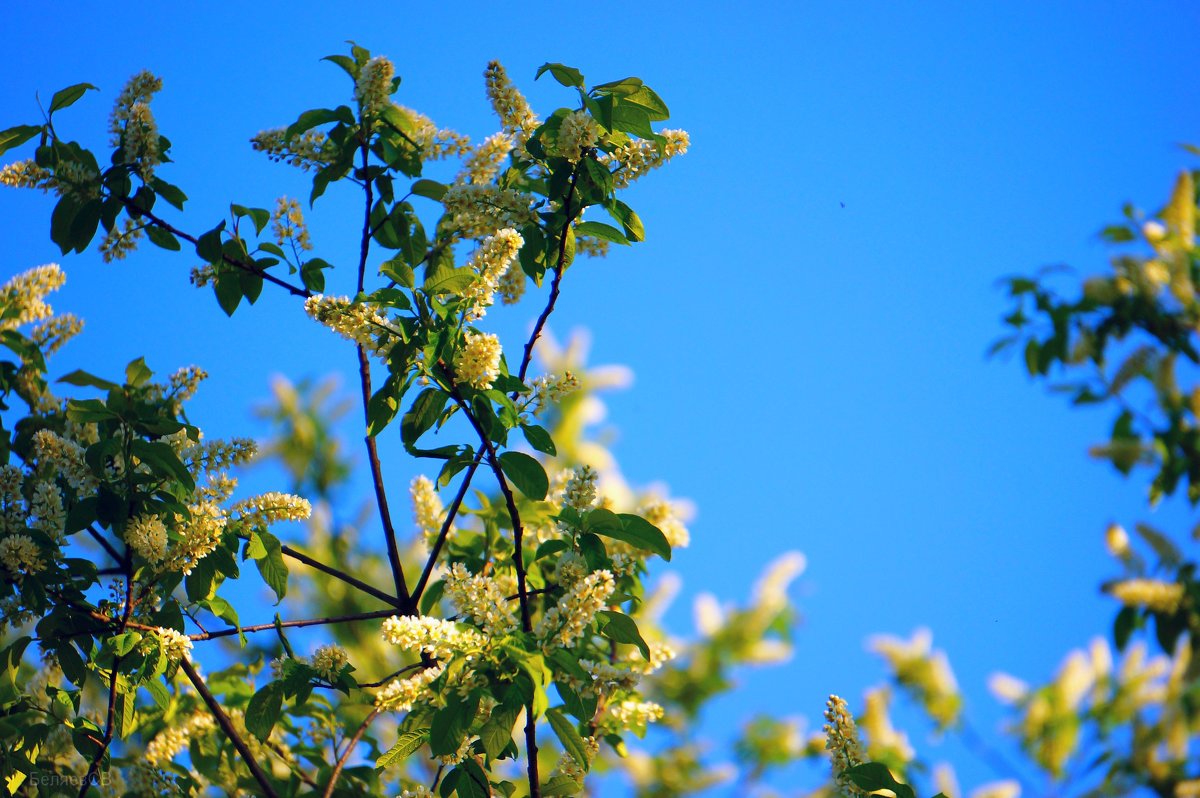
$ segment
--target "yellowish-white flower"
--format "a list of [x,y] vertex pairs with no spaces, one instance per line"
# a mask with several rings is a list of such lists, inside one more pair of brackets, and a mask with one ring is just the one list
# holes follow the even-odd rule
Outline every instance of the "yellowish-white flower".
[[45,565],[40,556],[40,550],[36,543],[26,534],[9,534],[0,540],[0,563],[6,568],[13,579],[20,583],[25,575],[41,571]]
[[269,492],[240,501],[230,507],[229,513],[244,522],[249,522],[256,525],[267,525],[280,521],[292,521],[305,520],[311,516],[312,508],[308,500],[295,495],[278,492]]
[[477,184],[485,184],[491,182],[496,176],[503,162],[513,147],[513,138],[509,133],[501,132],[488,137],[467,156],[462,170],[456,178],[456,182],[469,182]]
[[360,71],[356,84],[354,98],[361,110],[364,117],[376,117],[388,105],[395,70],[391,61],[383,56],[376,56],[367,61]]
[[309,316],[328,327],[342,337],[363,346],[368,352],[378,357],[386,357],[397,338],[396,330],[390,325],[386,318],[365,304],[352,304],[349,298],[316,295],[306,299],[304,307]]
[[1108,592],[1127,606],[1143,608],[1167,614],[1174,613],[1179,607],[1185,593],[1183,585],[1151,579],[1128,579],[1108,586]]
[[579,581],[551,608],[540,619],[534,631],[536,636],[543,641],[543,650],[548,652],[557,647],[568,648],[576,642],[590,625],[599,611],[604,608],[609,597],[615,589],[615,582],[611,571],[601,570],[589,574]]
[[683,130],[665,130],[660,133],[667,141],[660,150],[654,141],[640,139],[634,140],[612,153],[601,156],[601,161],[614,170],[613,179],[615,189],[622,189],[649,171],[659,167],[669,160],[686,152],[690,143],[689,135]]
[[348,663],[349,657],[344,648],[335,644],[327,644],[317,648],[312,656],[310,664],[320,677],[331,682],[337,678],[344,666]]
[[378,708],[399,711],[410,711],[416,702],[430,697],[428,688],[431,683],[441,676],[445,669],[445,663],[440,663],[434,666],[423,669],[413,676],[393,680],[376,695],[375,704]]
[[185,635],[173,629],[158,627],[153,632],[168,659],[172,662],[179,662],[190,652],[193,646],[191,640]]
[[126,543],[138,554],[154,566],[165,560],[168,538],[166,526],[158,515],[150,514],[141,514],[130,521],[125,527],[124,536]]
[[528,138],[540,124],[526,99],[510,80],[503,66],[497,61],[492,61],[488,65],[485,75],[487,95],[505,131],[511,135],[517,148],[523,149]]
[[502,353],[501,346],[497,335],[488,333],[475,333],[467,332],[464,337],[464,343],[454,358],[455,375],[458,382],[467,384],[479,390],[488,390],[499,375],[500,360]]
[[447,659],[458,653],[469,653],[484,647],[487,641],[479,632],[452,622],[427,616],[391,616],[382,623],[383,640],[406,650],[428,654],[438,659]]
[[468,321],[476,321],[485,315],[487,307],[492,306],[501,276],[511,270],[513,262],[524,242],[520,234],[512,228],[505,228],[486,238],[469,259],[467,267],[475,272],[477,278],[467,287],[463,295],[467,309],[463,317]]
[[865,793],[852,783],[846,774],[849,769],[863,763],[864,755],[857,728],[845,701],[836,695],[830,695],[825,712],[826,723],[823,729],[826,736],[826,748],[830,756],[834,778],[845,793],[851,795],[865,795]]
[[445,594],[454,606],[462,620],[472,622],[481,628],[486,635],[495,638],[516,628],[516,622],[508,608],[507,596],[494,579],[484,575],[472,575],[462,563],[454,563],[445,579]]

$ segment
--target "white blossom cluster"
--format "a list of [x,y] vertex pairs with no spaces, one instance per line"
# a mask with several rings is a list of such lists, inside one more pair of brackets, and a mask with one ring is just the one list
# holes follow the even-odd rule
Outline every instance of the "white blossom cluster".
[[568,369],[559,374],[546,375],[533,379],[530,405],[534,408],[534,414],[540,416],[547,410],[560,404],[563,398],[580,389],[580,382],[573,372]]
[[441,199],[446,209],[447,222],[453,229],[461,231],[464,238],[482,238],[504,228],[517,228],[538,222],[537,216],[532,207],[533,197],[513,189],[500,188],[492,184],[458,183],[449,187]]
[[429,685],[440,677],[446,668],[444,662],[424,669],[412,676],[393,680],[378,693],[375,700],[376,707],[396,711],[410,711],[414,704],[421,700],[429,698],[428,691]]
[[607,600],[616,587],[611,571],[601,570],[590,573],[578,582],[551,608],[545,612],[534,630],[535,634],[542,642],[543,650],[547,653],[557,647],[568,648],[579,639],[590,625],[599,611],[605,607]]
[[488,64],[485,74],[486,92],[494,110],[499,118],[504,131],[511,135],[515,146],[519,149],[523,149],[528,137],[536,130],[540,123],[526,99],[511,81],[502,65],[497,61],[493,61]]
[[512,269],[512,264],[524,242],[520,234],[512,228],[505,228],[486,238],[470,257],[466,267],[476,272],[477,278],[467,287],[463,295],[467,308],[464,318],[468,322],[480,320],[486,313],[486,308],[492,305],[501,278]]
[[309,316],[328,327],[342,337],[362,346],[370,353],[381,358],[386,357],[396,339],[396,331],[389,323],[385,317],[364,304],[353,304],[348,297],[332,297],[319,294],[306,299],[304,306]]
[[493,382],[500,374],[500,360],[502,353],[498,335],[490,333],[475,333],[467,332],[464,336],[464,343],[454,357],[454,368],[457,381],[468,385],[479,390],[486,390],[491,388]]
[[448,659],[459,653],[469,653],[483,648],[488,640],[477,631],[452,622],[427,616],[391,616],[382,623],[383,640],[405,650],[423,653],[438,659]]
[[587,111],[576,111],[564,117],[558,132],[555,143],[556,153],[567,159],[570,163],[577,163],[581,158],[584,150],[595,146],[600,142],[601,134],[599,126]]
[[499,132],[487,138],[466,157],[463,168],[456,178],[456,182],[461,183],[488,184],[496,177],[504,160],[513,148],[513,137],[505,132]]
[[1171,614],[1177,611],[1185,595],[1183,584],[1165,582],[1160,580],[1144,578],[1135,578],[1117,582],[1108,586],[1106,591],[1127,606],[1143,608],[1156,612]]
[[480,627],[488,637],[498,637],[516,628],[516,622],[507,606],[507,597],[495,579],[482,575],[472,575],[462,563],[454,563],[445,579],[445,594],[456,609],[461,619],[471,622]]
[[149,180],[160,160],[158,127],[149,106],[154,94],[163,88],[161,79],[146,70],[133,76],[126,84],[118,96],[110,117],[109,127],[114,147],[121,147],[121,157],[125,163],[133,164],[139,175],[145,180]]
[[664,130],[660,133],[667,141],[660,150],[654,141],[642,139],[634,140],[612,153],[600,156],[601,162],[613,169],[613,184],[615,189],[622,189],[649,171],[659,167],[675,156],[685,154],[690,142],[688,134],[682,130]]
[[377,117],[390,101],[392,80],[395,72],[393,63],[383,55],[371,58],[361,69],[356,84],[354,97],[364,117]]
[[251,139],[252,148],[256,151],[264,152],[271,160],[288,164],[306,171],[320,168],[332,162],[336,156],[335,147],[322,131],[311,129],[287,139],[285,127],[262,130]]

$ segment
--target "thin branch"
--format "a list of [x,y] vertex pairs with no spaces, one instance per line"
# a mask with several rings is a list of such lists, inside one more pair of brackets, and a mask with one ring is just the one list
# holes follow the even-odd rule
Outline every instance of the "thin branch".
[[85,529],[89,534],[112,558],[118,564],[123,563],[125,559],[116,549],[104,536],[101,531],[96,529],[94,525],[90,525]]
[[436,565],[439,554],[448,536],[450,529],[468,490],[473,476],[480,464],[486,451],[482,448],[477,451],[473,461],[468,467],[459,488],[450,506],[447,510],[446,515],[418,582],[412,593],[412,603],[415,610]]
[[328,575],[338,579],[383,602],[398,609],[403,609],[403,605],[398,602],[397,598],[356,578],[345,572],[317,560],[287,545],[281,545],[281,553]]
[[[260,277],[267,281],[285,289],[291,294],[296,296],[309,297],[313,295],[308,289],[291,284],[264,271],[255,264],[250,263],[222,254],[222,260],[229,265]],[[194,246],[198,244],[197,238],[175,227],[150,211],[141,207],[127,197],[117,198],[126,206],[158,227],[175,236],[189,242]]]
[[[284,621],[278,623],[279,627],[290,628],[299,628],[363,620],[368,620],[388,617],[396,614],[396,609],[387,609],[348,615]],[[277,623],[264,623],[239,628],[231,627],[200,633],[188,635],[189,640],[199,641],[232,636],[241,633],[252,633],[277,629]]]
[[337,782],[347,761],[371,723],[380,712],[379,708],[373,708],[360,725],[353,736],[348,742],[344,751],[335,764],[330,780],[323,793],[323,798],[330,798],[333,794]]
[[554,275],[547,304],[540,315],[525,346],[522,360],[518,376],[523,382],[532,360],[533,350],[556,304],[560,291],[561,280],[564,270],[567,234],[573,221],[571,207],[571,203],[576,186],[578,173],[577,169],[572,172],[571,181],[564,203],[564,212],[565,220],[559,243],[558,263],[554,268]]
[[99,749],[93,757],[88,769],[82,781],[78,798],[83,798],[95,781],[103,759],[112,742],[115,728],[115,716],[119,676],[118,669],[122,658],[118,656],[114,660],[109,689],[105,728]]
[[186,656],[180,659],[180,667],[199,694],[220,727],[243,759],[266,798],[278,798],[278,794],[253,754],[199,674]]
[[[379,513],[384,532],[388,558],[397,599],[407,605],[409,597],[399,553],[397,537],[389,509],[375,438],[368,433],[364,438]],[[365,200],[364,219],[360,242],[360,254],[357,273],[357,290],[360,295],[364,291],[366,266],[369,255],[372,230],[370,221],[373,203],[372,184],[368,174],[369,162],[369,134],[362,137],[361,150]],[[365,426],[370,427],[369,407],[372,391],[369,359],[365,348],[360,344],[357,349]]]

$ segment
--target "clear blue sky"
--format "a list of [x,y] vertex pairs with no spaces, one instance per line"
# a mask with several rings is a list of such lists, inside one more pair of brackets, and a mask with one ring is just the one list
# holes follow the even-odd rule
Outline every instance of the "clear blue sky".
[[[155,112],[179,162],[162,173],[190,193],[190,229],[216,223],[229,200],[267,207],[280,192],[304,196],[304,176],[250,153],[247,136],[347,95],[341,71],[317,60],[352,39],[393,58],[404,81],[399,100],[478,138],[495,130],[481,87],[484,63],[499,57],[544,112],[567,98],[550,82],[531,83],[540,62],[563,61],[580,67],[592,82],[640,75],[664,97],[694,143],[691,153],[638,186],[629,199],[648,225],[648,242],[571,272],[553,327],[560,334],[584,324],[594,332],[594,361],[628,363],[638,376],[633,389],[609,401],[620,460],[633,482],[662,480],[699,503],[692,548],[675,560],[687,587],[672,620],[681,631],[690,627],[690,595],[708,589],[727,599],[744,597],[764,562],[786,549],[803,549],[811,565],[796,591],[806,617],[791,664],[743,674],[744,691],[718,707],[709,725],[717,738],[757,707],[817,718],[829,691],[856,699],[883,671],[862,649],[866,635],[929,626],[951,657],[980,727],[993,729],[1001,716],[982,685],[997,667],[1035,682],[1049,676],[1067,649],[1106,631],[1113,608],[1096,593],[1098,580],[1114,574],[1101,545],[1104,525],[1147,518],[1182,529],[1180,507],[1144,513],[1141,483],[1123,481],[1085,455],[1110,420],[1104,413],[1073,411],[1025,380],[1016,363],[984,360],[1006,306],[995,280],[1054,262],[1097,271],[1106,256],[1094,234],[1127,200],[1152,209],[1164,201],[1175,171],[1190,163],[1175,144],[1200,139],[1195,87],[1200,11],[1192,3],[699,3],[676,7],[505,4],[355,3],[350,11],[301,1],[138,11],[88,3],[7,3],[0,127],[38,120],[34,97],[85,79],[103,88],[60,117],[60,132],[100,146],[111,100],[130,73],[149,67],[165,79]],[[296,315],[295,303],[266,290],[258,307],[227,321],[209,294],[186,285],[193,259],[146,247],[129,262],[105,267],[93,253],[64,261],[71,280],[55,305],[85,315],[90,329],[57,362],[112,373],[141,353],[161,372],[196,361],[212,374],[193,411],[211,435],[255,432],[248,408],[267,394],[270,374],[318,375],[351,365],[332,337]],[[60,257],[47,236],[50,204],[38,195],[0,192],[5,246],[0,277]],[[355,228],[333,200],[313,231],[322,255],[345,251]],[[964,787],[987,777],[986,769],[963,766]]]

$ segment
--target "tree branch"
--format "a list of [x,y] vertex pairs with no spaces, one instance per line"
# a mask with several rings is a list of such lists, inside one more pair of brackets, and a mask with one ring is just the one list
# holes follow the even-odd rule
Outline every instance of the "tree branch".
[[[405,606],[398,602],[397,598],[356,578],[345,572],[317,560],[287,545],[281,544],[281,553],[352,586],[392,607],[403,610]],[[249,539],[244,535],[239,535],[243,539]]]
[[[272,275],[263,270],[256,265],[222,254],[222,261],[236,268],[258,276],[265,280],[285,289],[291,294],[296,296],[309,297],[313,295],[309,289],[294,285]],[[160,217],[134,203],[129,197],[120,197],[122,204],[147,220],[154,225],[190,243],[194,246],[198,244],[198,238],[187,233],[175,227]]]
[[323,798],[330,798],[333,794],[336,784],[339,779],[345,765],[352,753],[371,723],[380,712],[379,708],[373,708],[360,725],[352,737],[348,742],[344,751],[336,762],[328,784],[323,793]]
[[348,615],[284,621],[246,626],[239,628],[231,627],[189,635],[190,640],[199,641],[231,636],[241,633],[252,633],[276,629],[277,626],[287,628],[298,628],[389,617],[396,614],[396,609],[387,609]]
[[[401,563],[396,533],[390,514],[375,438],[368,433],[364,438],[377,505],[384,532],[388,558],[397,599],[405,605],[409,604],[409,596]],[[369,134],[362,134],[361,151],[365,199],[364,219],[360,242],[360,254],[357,273],[357,293],[362,294],[364,290],[366,266],[369,255],[372,231],[370,222],[373,202],[372,184],[368,173],[369,161]],[[370,425],[369,406],[372,391],[369,359],[365,348],[359,343],[357,350],[364,417],[364,422],[368,430]]]
[[234,746],[246,764],[266,798],[278,798],[278,794],[247,745],[189,660],[185,655],[180,661],[180,667],[199,694],[219,726]]

